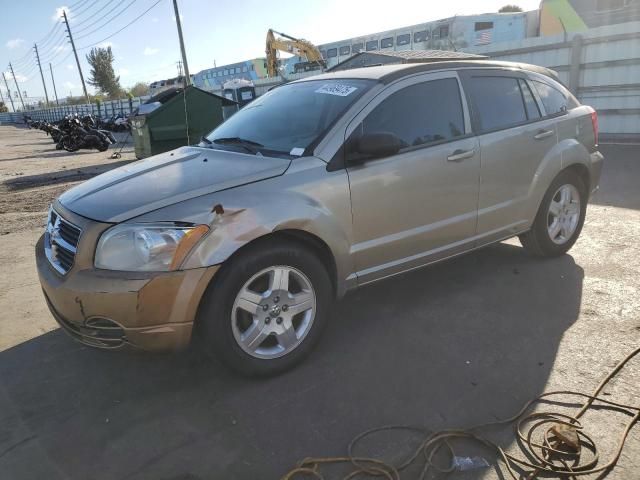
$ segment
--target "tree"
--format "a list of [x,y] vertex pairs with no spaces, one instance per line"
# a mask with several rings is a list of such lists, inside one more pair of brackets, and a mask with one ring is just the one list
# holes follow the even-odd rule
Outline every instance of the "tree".
[[123,92],[119,82],[119,77],[116,76],[113,68],[114,56],[110,46],[106,48],[92,48],[90,52],[86,57],[88,62],[91,67],[88,83],[93,86],[98,88],[98,90],[112,98],[119,98]]
[[130,88],[129,92],[132,97],[137,97],[144,96],[149,94],[149,85],[143,82],[139,82],[134,85],[134,86]]
[[[75,105],[86,104],[87,102],[86,97],[82,96],[78,96],[74,97],[69,95],[66,99],[66,104],[69,105]],[[93,103],[95,101],[96,97],[91,95],[89,95],[89,103]]]
[[4,102],[0,101],[0,113],[8,112],[8,109]]
[[522,12],[524,12],[522,8],[516,5],[510,4],[508,4],[499,9],[498,13]]

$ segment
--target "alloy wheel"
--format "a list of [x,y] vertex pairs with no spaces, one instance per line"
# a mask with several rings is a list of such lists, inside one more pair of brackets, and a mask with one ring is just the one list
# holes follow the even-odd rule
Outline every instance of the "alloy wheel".
[[579,222],[581,211],[581,204],[579,191],[573,184],[565,184],[560,187],[553,196],[550,203],[547,216],[547,230],[550,238],[556,245],[561,245],[569,241],[576,230]]
[[243,351],[256,358],[269,359],[281,357],[291,352],[300,345],[311,329],[316,314],[316,294],[309,278],[301,271],[293,267],[280,265],[266,268],[252,276],[238,292],[232,308],[232,327],[234,338]]

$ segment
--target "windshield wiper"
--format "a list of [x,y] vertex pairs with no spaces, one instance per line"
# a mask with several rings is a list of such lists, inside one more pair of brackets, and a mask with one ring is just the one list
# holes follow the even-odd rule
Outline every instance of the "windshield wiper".
[[238,145],[243,147],[249,152],[255,154],[259,152],[257,148],[263,147],[263,145],[257,142],[239,137],[225,137],[221,138],[213,139],[213,143],[226,144]]
[[206,137],[205,136],[201,136],[200,141],[200,143],[212,144],[213,142]]

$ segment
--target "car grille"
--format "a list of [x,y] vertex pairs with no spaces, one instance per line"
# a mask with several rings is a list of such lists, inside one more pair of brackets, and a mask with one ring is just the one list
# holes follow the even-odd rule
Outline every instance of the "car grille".
[[81,229],[61,217],[56,211],[51,208],[48,216],[44,243],[46,256],[54,268],[61,274],[65,274],[72,268],[74,261],[81,232]]

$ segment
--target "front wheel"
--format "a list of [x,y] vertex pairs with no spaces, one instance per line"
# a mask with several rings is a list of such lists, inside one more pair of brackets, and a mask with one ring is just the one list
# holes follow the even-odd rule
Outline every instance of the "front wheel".
[[556,177],[545,194],[533,224],[531,230],[520,236],[520,241],[527,252],[536,256],[552,257],[564,254],[573,246],[580,234],[584,223],[588,198],[587,188],[581,178],[574,172],[565,170]]
[[206,294],[198,314],[199,342],[206,351],[214,353],[229,367],[243,374],[265,376],[277,374],[293,367],[309,354],[319,339],[326,323],[327,314],[331,303],[331,283],[325,267],[312,251],[300,245],[282,240],[278,242],[267,241],[230,259],[221,269]]

